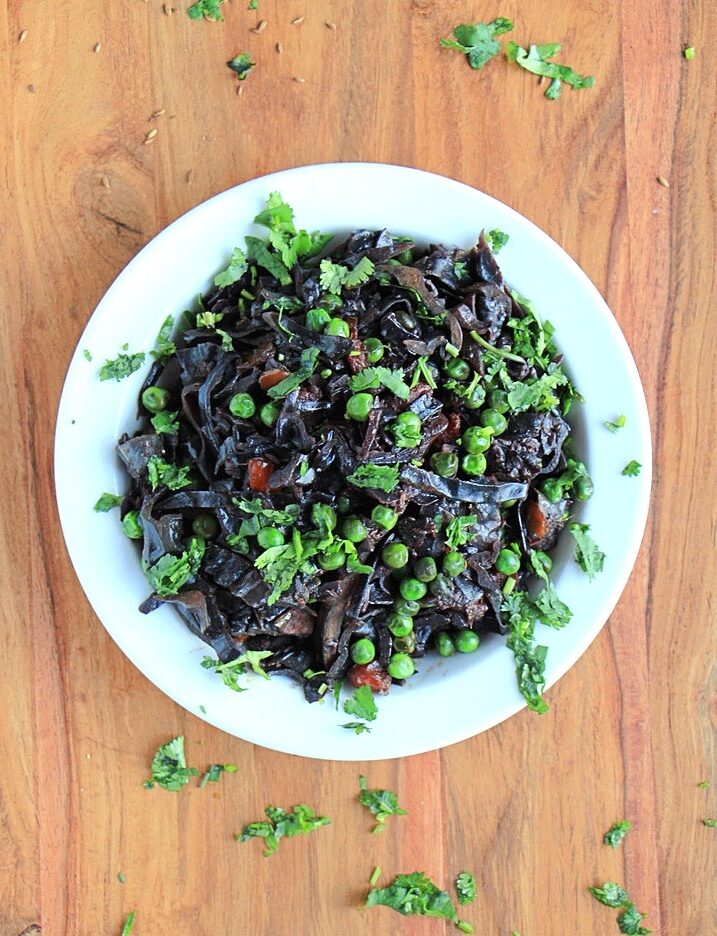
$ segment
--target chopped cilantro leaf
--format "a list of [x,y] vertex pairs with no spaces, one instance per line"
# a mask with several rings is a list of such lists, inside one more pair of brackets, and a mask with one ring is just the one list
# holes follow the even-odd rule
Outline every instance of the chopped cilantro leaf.
[[408,400],[410,390],[404,379],[404,373],[402,369],[393,370],[383,366],[369,366],[352,376],[349,381],[350,388],[354,392],[377,388],[383,386],[402,400]]
[[124,873],[120,872],[117,875],[117,879],[120,884],[124,884],[126,879]]
[[470,542],[474,535],[474,531],[470,529],[478,523],[478,516],[474,514],[464,516],[459,516],[454,518],[446,525],[445,532],[445,536],[446,544],[454,550]]
[[151,456],[147,463],[147,471],[149,482],[154,492],[160,485],[164,485],[170,490],[178,490],[192,483],[190,476],[191,467],[179,467],[164,460],[158,456]]
[[509,242],[509,235],[499,229],[492,229],[485,234],[485,238],[494,254],[496,254]]
[[642,465],[635,460],[631,460],[623,469],[621,473],[624,476],[629,476],[634,477],[639,476]]
[[710,788],[710,782],[705,780],[698,783],[698,788],[702,789],[706,789]]
[[178,411],[172,412],[165,410],[159,412],[151,417],[150,421],[155,431],[159,434],[163,433],[168,434],[177,434],[179,429],[178,416]]
[[249,0],[249,3],[247,9],[253,11],[258,9],[258,0]]
[[561,48],[560,44],[552,43],[533,45],[527,50],[514,42],[509,42],[506,52],[506,56],[508,60],[516,63],[524,69],[537,75],[553,79],[545,93],[546,97],[552,100],[557,100],[560,96],[561,83],[565,82],[575,90],[592,87],[595,82],[594,76],[581,76],[571,68],[567,66],[548,61],[556,55]]
[[379,905],[387,906],[405,916],[414,915],[442,918],[458,923],[458,918],[455,908],[448,894],[439,888],[422,872],[415,872],[411,874],[398,874],[388,887],[379,889],[373,888],[368,892],[365,905],[369,907]]
[[226,268],[214,277],[214,282],[217,287],[226,287],[239,281],[248,269],[248,263],[245,253],[239,248],[234,248],[229,263]]
[[169,597],[177,593],[199,569],[205,550],[205,541],[197,537],[192,537],[189,541],[187,549],[178,557],[168,553],[160,557],[158,561],[146,569],[146,575],[153,590],[159,597]]
[[99,373],[100,381],[104,381],[113,379],[119,382],[138,370],[142,365],[145,359],[145,352],[139,352],[135,354],[120,353],[115,360],[106,360]]
[[244,842],[254,837],[263,838],[266,846],[264,852],[265,857],[274,854],[278,848],[280,839],[286,837],[293,837],[300,834],[307,834],[332,821],[328,818],[317,816],[313,809],[304,804],[298,804],[289,811],[271,805],[266,807],[265,812],[269,821],[261,821],[248,824],[244,829],[241,834],[236,836],[237,841]]
[[327,259],[322,260],[320,264],[320,282],[321,288],[335,295],[340,295],[342,287],[353,288],[367,281],[373,273],[375,268],[374,264],[369,258],[364,256],[352,269]]
[[355,722],[342,723],[341,728],[353,730],[356,735],[359,735],[365,732],[371,733],[371,727],[363,722]]
[[683,55],[685,59],[689,61],[694,60],[696,53],[695,47],[686,47],[683,51]]
[[574,558],[581,569],[587,574],[591,582],[597,574],[603,570],[605,555],[598,547],[589,534],[590,525],[574,522],[569,525],[569,529],[576,541],[576,547]]
[[143,783],[146,789],[152,789],[156,784],[170,791],[176,791],[189,782],[190,777],[198,775],[198,771],[194,768],[187,768],[186,761],[183,736],[178,736],[160,747],[154,756],[151,766],[151,778]]
[[624,820],[613,825],[603,837],[604,844],[608,845],[613,849],[619,846],[632,826],[631,820]]
[[105,492],[100,497],[95,504],[93,508],[95,512],[107,512],[115,507],[120,505],[124,499],[122,495],[115,495]]
[[629,936],[648,936],[652,931],[640,925],[641,921],[646,919],[646,915],[639,912],[633,903],[629,902],[622,913],[618,915],[617,921],[620,932]]
[[133,929],[136,916],[136,912],[132,911],[126,918],[121,932],[121,936],[130,936]]
[[606,882],[600,887],[590,887],[589,891],[598,901],[606,906],[613,908],[623,907],[628,900],[628,896],[625,890],[617,884],[613,882]]
[[220,10],[220,7],[224,0],[196,0],[196,2],[189,6],[186,12],[190,19],[197,20],[204,18],[216,22],[223,21],[223,17]]
[[289,285],[291,282],[291,277],[287,268],[279,256],[269,251],[265,242],[259,238],[248,236],[245,239],[247,256],[269,272],[273,276],[283,285]]
[[358,798],[360,803],[369,809],[376,820],[376,824],[372,830],[373,833],[381,833],[385,828],[385,823],[387,818],[393,815],[407,815],[406,811],[398,806],[397,794],[391,791],[378,789],[369,790],[365,776],[359,774],[359,791]]
[[244,52],[237,55],[232,59],[227,62],[228,67],[236,73],[238,80],[242,81],[246,79],[251,70],[255,67],[248,52]]
[[279,192],[271,192],[268,198],[265,209],[254,218],[255,223],[269,229],[269,241],[280,256],[282,262],[287,269],[291,269],[300,258],[310,257],[321,251],[331,239],[331,235],[324,235],[317,231],[311,232],[302,229],[297,231],[294,225],[294,211],[283,199]]
[[703,819],[702,822],[704,826],[711,828],[717,828],[717,819]]
[[87,349],[83,350],[83,357],[90,363],[93,359],[91,352]]
[[474,876],[466,871],[462,871],[458,875],[455,881],[455,886],[458,898],[458,902],[462,905],[468,904],[476,899],[476,886]]
[[173,316],[169,315],[164,321],[158,333],[155,343],[155,348],[149,353],[157,360],[164,363],[176,352],[176,345],[170,338],[174,322]]
[[211,764],[198,783],[198,788],[203,788],[209,782],[218,782],[224,772],[233,773],[237,771],[237,767],[233,764],[229,763],[230,764]]
[[513,381],[508,377],[508,404],[512,412],[537,411],[548,411],[559,404],[559,399],[552,391],[569,383],[559,364],[550,363],[545,373],[529,382]]
[[549,709],[542,696],[542,691],[545,685],[545,663],[548,647],[535,645],[535,625],[539,619],[538,609],[524,592],[516,592],[506,598],[501,608],[508,616],[509,633],[506,644],[514,653],[518,686],[530,709],[540,714],[544,713]]
[[463,24],[456,26],[453,32],[454,39],[440,38],[441,47],[454,49],[465,54],[471,67],[475,69],[481,68],[500,52],[500,44],[496,41],[495,37],[513,29],[512,21],[503,18],[499,18],[489,23],[478,22],[474,24]]
[[617,433],[619,429],[623,428],[626,424],[626,415],[618,415],[614,421],[606,421],[604,424],[609,431],[613,433]]
[[372,721],[376,719],[378,710],[372,691],[368,686],[364,685],[354,690],[352,697],[343,703],[343,709],[345,713],[367,721]]
[[393,491],[399,482],[399,472],[398,465],[378,465],[370,462],[363,465],[359,465],[353,473],[347,476],[346,480],[357,488],[374,488],[389,493]]
[[225,685],[234,691],[238,692],[245,691],[246,687],[241,686],[239,682],[239,676],[245,673],[249,666],[253,672],[267,679],[271,678],[261,665],[262,661],[272,655],[271,651],[260,651],[248,650],[235,659],[224,663],[207,656],[202,659],[201,664],[204,669],[211,669],[220,674]]

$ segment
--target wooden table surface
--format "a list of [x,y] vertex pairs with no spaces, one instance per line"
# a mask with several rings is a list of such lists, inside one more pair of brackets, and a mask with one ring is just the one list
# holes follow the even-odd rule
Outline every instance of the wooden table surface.
[[[359,914],[357,905],[375,863],[388,874],[422,869],[446,886],[464,866],[475,871],[480,896],[466,914],[480,934],[538,936],[616,934],[615,913],[594,901],[585,888],[607,879],[624,883],[656,934],[702,936],[717,933],[717,833],[699,820],[717,814],[716,728],[717,638],[711,599],[715,580],[715,307],[717,88],[710,48],[717,30],[717,5],[693,0],[570,0],[561,4],[508,0],[498,6],[433,0],[260,0],[256,14],[241,0],[225,4],[225,23],[196,22],[156,0],[115,2],[12,0],[0,8],[0,195],[1,403],[3,410],[1,603],[5,697],[0,725],[0,935],[118,934],[127,913],[137,910],[136,936],[282,936],[445,933],[443,921],[400,917],[384,907]],[[374,765],[330,764],[277,754],[226,736],[174,705],[124,658],[94,616],[73,573],[59,529],[53,491],[52,450],[55,414],[67,362],[88,317],[113,278],[150,238],[188,208],[231,185],[283,167],[334,160],[374,160],[412,165],[455,177],[505,201],[541,226],[572,254],[606,297],[634,351],[647,393],[655,442],[655,481],[648,525],[638,565],[611,621],[581,660],[548,694],[551,710],[544,718],[524,711],[488,733],[439,752]],[[596,87],[548,102],[533,78],[500,58],[479,73],[437,43],[456,23],[499,15],[513,18],[517,41],[563,42],[562,60],[597,77]],[[205,790],[148,793],[141,784],[158,743],[183,732],[193,762],[234,761],[240,772]],[[335,823],[264,860],[258,843],[237,845],[232,836],[268,804],[312,803]],[[377,785],[396,790],[410,815],[376,838],[355,798],[359,768]],[[258,62],[240,94],[225,60],[247,48]],[[622,847],[614,852],[600,842],[609,824],[624,817],[635,824]],[[685,44],[698,49],[694,62],[681,57]]]

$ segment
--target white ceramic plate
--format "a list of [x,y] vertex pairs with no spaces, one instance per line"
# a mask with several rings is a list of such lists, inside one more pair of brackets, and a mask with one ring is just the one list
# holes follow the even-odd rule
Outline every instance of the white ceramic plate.
[[[307,705],[300,690],[289,678],[246,678],[251,691],[235,694],[199,662],[209,649],[188,631],[169,606],[144,617],[136,608],[149,592],[134,545],[121,532],[116,512],[98,515],[91,509],[100,492],[123,492],[126,483],[115,455],[116,438],[135,427],[137,393],[147,367],[121,382],[98,382],[98,368],[127,341],[131,351],[150,350],[165,315],[182,313],[205,288],[246,233],[259,233],[250,224],[271,191],[279,190],[294,209],[300,226],[343,234],[360,227],[413,234],[419,241],[471,246],[481,228],[501,228],[511,236],[499,259],[507,280],[556,326],[558,343],[586,403],[575,408],[574,423],[577,445],[595,482],[595,497],[578,511],[607,555],[604,571],[592,584],[571,560],[571,536],[561,538],[553,575],[559,593],[575,616],[562,632],[542,628],[538,639],[549,647],[547,677],[550,686],[578,660],[603,626],[623,590],[637,555],[647,514],[651,472],[651,446],[646,404],[636,368],[622,333],[601,296],[572,259],[535,225],[492,197],[450,179],[409,168],[378,164],[326,164],[284,171],[242,184],[197,206],[153,239],[117,278],[92,315],[70,363],[58,413],[55,458],[56,490],[64,535],[77,575],[98,617],[121,649],[158,688],[196,715],[240,738],[280,751],[325,759],[383,759],[414,754],[460,741],[501,722],[525,705],[516,687],[513,658],[498,635],[485,638],[478,653],[444,660],[432,656],[419,664],[420,674],[378,701],[379,715],[370,732],[358,736],[338,726],[348,718],[329,701]],[[626,428],[613,435],[602,424],[620,414],[627,416]],[[633,458],[644,465],[638,478],[623,477],[620,470]],[[97,694],[112,690],[98,675]],[[83,356],[84,348],[94,356],[90,364]]]

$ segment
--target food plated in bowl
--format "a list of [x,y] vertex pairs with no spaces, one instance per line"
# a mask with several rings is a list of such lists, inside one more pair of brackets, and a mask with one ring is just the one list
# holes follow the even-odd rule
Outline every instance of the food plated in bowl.
[[[616,324],[587,280],[550,240],[505,206],[452,181],[397,167],[345,165],[295,170],[243,185],[194,210],[153,241],[114,284],[79,343],[98,363],[74,359],[58,419],[56,477],[66,539],[84,586],[109,631],[155,682],[188,707],[241,737],[294,753],[343,758],[391,757],[434,747],[473,734],[527,703],[541,711],[543,669],[550,683],[588,645],[617,598],[639,543],[649,488],[649,437],[639,382]],[[332,690],[342,681],[392,692],[378,698],[378,719],[352,722],[335,712]],[[77,529],[76,512],[89,486],[121,494],[125,533],[106,516],[88,517],[84,532]],[[101,358],[108,377],[134,367],[138,349],[155,351],[155,362],[118,383],[106,380],[91,401],[77,397],[75,381],[97,380]],[[73,429],[83,421],[90,431],[90,456],[80,488],[68,471]],[[485,239],[474,246],[479,231],[506,232],[505,280]],[[597,344],[616,377],[611,390],[603,386],[585,346]],[[155,347],[156,334],[169,315],[178,316],[199,291],[202,302]],[[624,478],[615,468],[626,449],[645,466],[640,477]],[[578,543],[559,539],[554,572],[546,553],[567,521]],[[216,651],[217,658],[178,623],[173,605]],[[274,669],[291,671],[305,694],[282,678],[260,679]],[[603,506],[615,504],[613,517],[593,512],[605,480]],[[603,422],[625,414],[625,428],[613,436]],[[113,312],[138,307],[121,332]],[[131,485],[112,453],[117,436]],[[125,621],[106,601],[107,590],[123,604]],[[143,569],[128,533],[143,538]],[[592,582],[571,559],[576,550],[582,566],[601,574]],[[90,568],[86,527],[97,524]],[[250,692],[228,692],[224,682],[250,688]],[[338,235],[330,244],[312,229]],[[138,389],[144,404],[135,422]],[[247,249],[234,249],[247,232]],[[115,436],[107,437],[108,410]]]

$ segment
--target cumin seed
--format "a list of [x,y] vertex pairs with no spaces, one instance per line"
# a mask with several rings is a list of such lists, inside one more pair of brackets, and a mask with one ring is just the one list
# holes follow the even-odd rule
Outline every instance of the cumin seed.
[[108,189],[112,188],[111,187],[110,181],[108,177],[105,175],[103,175],[100,180],[102,186]]
[[291,21],[291,25],[299,25],[304,22],[305,17],[302,15],[297,17]]
[[294,82],[299,83],[305,83],[305,79],[303,77],[299,77],[295,76],[293,79]]
[[275,48],[276,48],[276,52],[280,54],[283,52],[283,46],[281,42],[277,42]]
[[267,24],[267,20],[260,20],[254,28],[250,29],[254,33],[259,34],[266,28]]
[[100,52],[102,47],[102,43],[101,42],[97,42],[93,48],[93,52],[95,53],[99,53]]
[[146,135],[144,141],[145,146],[150,143],[154,140],[158,133],[158,128],[154,128],[149,130]]
[[25,40],[27,36],[29,30],[25,29],[20,32],[20,33],[18,37],[18,44],[22,44]]
[[193,169],[189,169],[186,173],[185,179],[186,183],[186,184],[190,184],[193,180],[194,176],[194,171]]
[[150,120],[154,120],[159,117],[166,113],[166,108],[162,108],[152,113],[148,119]]
[[335,31],[337,27],[335,23],[331,21],[326,21],[325,24],[328,29]]
[[669,181],[665,178],[659,175],[656,177],[656,181],[662,186],[666,188],[669,188]]

